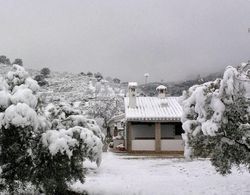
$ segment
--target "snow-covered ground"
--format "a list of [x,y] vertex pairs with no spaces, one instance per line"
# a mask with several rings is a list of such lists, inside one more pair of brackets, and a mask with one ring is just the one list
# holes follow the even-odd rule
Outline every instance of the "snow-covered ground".
[[155,195],[168,194],[172,195],[177,194],[210,194],[221,194],[225,195],[232,194],[232,195],[236,194],[241,195],[246,194],[250,194],[250,174],[244,169],[240,171],[234,170],[232,174],[227,176],[222,176],[217,173],[208,160],[197,160],[190,162],[185,161],[184,159],[170,158],[143,157],[135,156],[129,156],[122,154],[114,154],[110,152],[103,154],[103,161],[100,168],[96,168],[95,165],[85,161],[85,166],[89,167],[90,169],[86,176],[86,181],[83,185],[79,183],[73,184],[73,189],[79,192],[85,190],[91,194],[106,195],[104,194],[113,195],[131,195]]

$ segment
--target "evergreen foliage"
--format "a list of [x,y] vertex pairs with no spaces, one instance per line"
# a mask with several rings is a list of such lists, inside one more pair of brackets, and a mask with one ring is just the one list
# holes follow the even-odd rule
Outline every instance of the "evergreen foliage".
[[49,76],[51,71],[50,70],[49,68],[42,68],[40,72],[42,76],[43,74],[44,77],[48,77]]
[[38,82],[39,86],[43,86],[48,85],[48,81],[46,81],[44,75],[38,74],[40,75],[36,75],[34,78],[34,80],[36,80]]
[[87,72],[87,76],[89,77],[93,77],[93,73],[91,72]]
[[22,59],[18,58],[16,58],[13,62],[12,64],[14,65],[15,64],[21,66],[23,66],[23,63]]
[[0,58],[0,64],[4,64],[9,65],[11,64],[10,59],[5,56],[6,55],[1,55]]
[[184,132],[183,136],[185,143],[185,155],[187,158],[202,157],[210,157],[213,166],[223,175],[231,173],[232,166],[238,166],[245,165],[250,170],[250,107],[249,100],[246,96],[246,88],[244,84],[245,81],[249,82],[248,78],[244,76],[244,82],[241,82],[240,78],[243,77],[243,73],[239,72],[233,67],[228,67],[225,72],[222,80],[217,80],[200,85],[193,86],[188,91],[183,93],[183,104],[184,114],[182,118]]
[[35,189],[39,189],[47,194],[71,194],[70,189],[70,184],[74,181],[78,180],[84,183],[84,178],[85,170],[82,163],[85,159],[96,162],[99,167],[101,162],[102,144],[104,137],[98,126],[89,122],[78,110],[75,110],[67,104],[63,104],[58,108],[52,105],[49,110],[44,108],[38,94],[39,87],[36,81],[30,78],[22,66],[14,65],[12,70],[6,75],[5,79],[1,79],[0,86],[0,156],[1,162],[0,185],[1,189],[13,194],[18,194],[21,187],[25,189],[30,184],[34,185]]
[[98,80],[96,81],[101,81],[103,78],[102,74],[99,72],[98,72],[94,74],[94,77]]

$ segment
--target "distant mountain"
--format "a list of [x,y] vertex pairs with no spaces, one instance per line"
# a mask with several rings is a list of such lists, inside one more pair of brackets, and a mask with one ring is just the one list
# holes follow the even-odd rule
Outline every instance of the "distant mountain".
[[[119,94],[125,94],[127,87],[128,83],[124,83],[118,84],[111,81],[103,80],[99,83],[94,77],[90,77],[86,75],[69,73],[67,72],[55,72],[51,71],[50,76],[46,79],[50,85],[41,87],[42,93],[45,94],[47,100],[52,102],[57,101],[65,100],[70,102],[81,101],[86,101],[90,98],[93,98],[99,87],[102,90],[108,90],[112,89],[112,93]],[[192,86],[198,84],[202,84],[202,83],[215,80],[217,78],[222,78],[222,72],[215,72],[217,73],[210,74],[204,77],[199,77],[189,80],[177,82],[155,82],[139,85],[138,90],[139,95],[144,96],[156,96],[156,89],[159,85],[163,85],[167,86],[168,94],[172,96],[180,96],[184,90],[186,90]],[[10,71],[12,66],[10,65],[0,64],[0,75],[3,75]],[[36,74],[40,74],[40,70],[26,69],[30,74],[34,78]]]
[[204,77],[202,77],[198,76],[197,78],[189,80],[178,82],[164,82],[162,83],[158,82],[154,82],[140,85],[139,88],[139,90],[142,95],[149,96],[155,96],[156,94],[156,89],[159,85],[163,85],[167,86],[168,89],[167,90],[169,95],[172,96],[181,96],[183,91],[188,89],[192,86],[197,84],[201,84],[210,81],[212,81],[218,78],[222,78],[223,72],[221,71],[222,72],[218,72],[210,74]]

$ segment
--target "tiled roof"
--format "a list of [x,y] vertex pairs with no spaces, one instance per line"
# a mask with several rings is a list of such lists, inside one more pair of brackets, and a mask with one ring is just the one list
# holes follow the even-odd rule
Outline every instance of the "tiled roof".
[[178,97],[168,97],[164,98],[154,97],[136,97],[136,108],[130,108],[128,107],[129,103],[129,97],[125,97],[125,112],[126,120],[129,121],[180,121],[180,120],[182,113],[182,108],[178,102]]

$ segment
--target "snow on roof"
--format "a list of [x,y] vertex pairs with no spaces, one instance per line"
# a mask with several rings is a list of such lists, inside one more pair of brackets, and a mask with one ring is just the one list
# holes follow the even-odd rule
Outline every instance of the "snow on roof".
[[108,125],[114,122],[116,122],[123,121],[125,117],[125,115],[123,112],[122,114],[116,115],[110,119],[107,123],[108,123]]
[[157,87],[156,90],[163,90],[167,89],[167,87],[163,85],[161,85]]
[[138,86],[137,82],[129,82],[128,85],[130,87],[137,87]]
[[137,107],[135,108],[129,108],[129,97],[125,97],[125,116],[127,121],[180,121],[182,114],[182,108],[180,104],[178,102],[178,97],[167,97],[163,99],[161,99],[157,97],[136,97],[136,101]]

